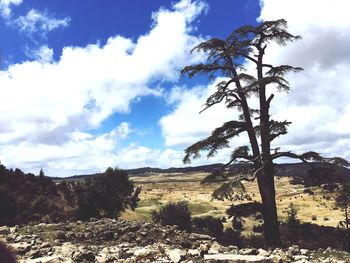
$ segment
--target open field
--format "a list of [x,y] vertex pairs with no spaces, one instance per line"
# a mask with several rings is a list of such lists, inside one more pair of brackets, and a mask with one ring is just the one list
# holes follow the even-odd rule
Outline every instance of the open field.
[[[246,200],[227,201],[212,200],[211,194],[217,185],[201,185],[200,181],[207,174],[203,173],[179,173],[173,174],[148,174],[144,176],[131,176],[131,178],[137,185],[142,187],[142,191],[140,196],[141,200],[138,208],[134,211],[126,211],[121,217],[131,220],[151,220],[150,212],[169,202],[184,201],[188,201],[193,216],[209,216],[219,217],[226,216],[226,209],[232,204],[237,204],[249,201]],[[343,216],[341,210],[335,208],[334,200],[335,194],[326,192],[320,186],[309,188],[316,194],[312,195],[303,192],[305,186],[290,184],[290,177],[278,177],[275,179],[276,187],[276,198],[278,209],[279,219],[286,222],[288,206],[292,203],[297,210],[298,219],[303,223],[310,222],[320,225],[336,227]],[[254,200],[260,202],[260,198],[256,182],[244,184],[249,195]],[[251,224],[255,223],[248,220],[246,223]]]

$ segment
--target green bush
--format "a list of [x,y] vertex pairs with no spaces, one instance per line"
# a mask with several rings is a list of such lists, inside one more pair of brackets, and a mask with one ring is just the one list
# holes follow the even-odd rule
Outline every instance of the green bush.
[[188,203],[184,201],[179,201],[181,202],[171,203],[171,202],[166,205],[162,207],[161,207],[159,211],[152,211],[151,213],[153,221],[162,225],[176,225],[180,227],[178,228],[185,229],[190,229],[191,227],[191,213],[188,206]]
[[138,196],[140,192],[140,188],[135,188],[133,182],[129,180],[127,172],[122,170],[108,168],[104,174],[94,176],[92,179],[87,179],[84,184],[77,185],[75,190],[77,195],[77,199],[76,218],[83,220],[87,220],[91,218],[96,218],[107,217],[114,218],[119,216],[120,212],[124,211],[128,207],[135,208],[139,200]]
[[223,226],[222,222],[219,218],[215,218],[211,216],[207,216],[205,217],[197,217],[192,219],[192,226],[194,230],[210,235],[215,236],[217,237],[222,235],[223,233]]

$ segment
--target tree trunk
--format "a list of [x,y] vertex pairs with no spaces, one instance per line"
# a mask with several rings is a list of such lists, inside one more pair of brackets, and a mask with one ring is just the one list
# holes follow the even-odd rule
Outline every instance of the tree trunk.
[[281,246],[281,242],[279,228],[277,213],[275,194],[274,179],[273,167],[273,163],[271,161],[268,163],[266,163],[263,171],[258,177],[258,181],[259,191],[261,196],[263,208],[264,228],[264,233],[266,245],[268,247],[277,247]]

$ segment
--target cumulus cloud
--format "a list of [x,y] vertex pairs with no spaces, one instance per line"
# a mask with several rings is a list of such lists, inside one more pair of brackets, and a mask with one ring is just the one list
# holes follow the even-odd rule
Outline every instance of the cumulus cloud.
[[289,134],[277,142],[300,152],[312,149],[328,155],[338,155],[350,159],[350,149],[340,144],[350,144],[350,128],[348,120],[349,110],[348,102],[350,98],[349,80],[350,70],[350,53],[348,47],[350,43],[350,33],[346,29],[350,27],[350,18],[347,13],[350,3],[344,0],[330,1],[282,1],[268,0],[263,0],[260,20],[272,20],[284,17],[288,22],[290,32],[303,36],[301,40],[286,47],[271,46],[267,51],[267,59],[273,63],[280,64],[289,64],[304,67],[304,72],[288,76],[292,89],[288,96],[284,95],[275,101],[273,111],[279,119],[287,119],[293,122],[289,130]]
[[173,88],[168,97],[168,103],[173,107],[173,111],[167,115],[161,118],[160,122],[159,122],[162,129],[162,133],[166,146],[171,147],[176,146],[183,147],[187,146],[208,135],[208,133],[217,127],[222,125],[223,122],[230,120],[236,115],[226,109],[223,104],[216,105],[206,110],[199,114],[200,110],[202,110],[207,98],[213,93],[214,93],[216,84],[223,79],[218,79],[212,83],[208,87],[204,86],[200,86],[189,89],[178,87]]
[[44,36],[49,32],[56,29],[61,28],[67,27],[71,19],[67,17],[59,19],[54,17],[46,12],[41,12],[32,8],[25,16],[20,16],[9,23],[13,26],[17,27],[20,31],[25,33],[31,35],[35,33],[39,33]]
[[[261,14],[258,20],[263,21],[285,18],[288,22],[290,32],[302,36],[302,40],[283,47],[272,44],[267,47],[265,62],[273,64],[285,64],[304,67],[303,72],[287,76],[292,88],[289,94],[276,94],[272,104],[272,117],[277,120],[288,120],[293,122],[289,130],[289,134],[275,141],[273,146],[281,146],[286,150],[294,150],[300,153],[305,151],[314,150],[329,156],[339,156],[350,159],[350,129],[349,118],[350,82],[350,52],[348,48],[350,39],[350,17],[347,13],[350,7],[350,2],[345,0],[329,1],[312,0],[308,1],[296,0],[261,0]],[[218,126],[225,121],[235,118],[234,112],[218,107],[207,110],[207,115],[197,114],[205,100],[213,91],[213,83],[206,87],[194,88],[179,92],[179,88],[174,88],[172,95],[168,100],[176,103],[174,109],[160,120],[163,136],[167,145],[176,145],[187,146],[209,135],[213,128]],[[247,140],[240,137],[232,145],[246,144]],[[221,153],[215,160],[224,160],[225,153]],[[254,70],[252,66],[247,64],[248,71]]]
[[[173,10],[161,10],[153,15],[154,23],[150,31],[134,41],[120,36],[111,36],[104,46],[98,43],[82,47],[65,47],[58,61],[52,61],[52,51],[47,45],[35,51],[35,60],[12,65],[5,71],[0,71],[0,84],[2,96],[0,98],[0,112],[7,113],[0,116],[0,152],[2,161],[7,165],[20,167],[26,170],[50,164],[49,170],[54,174],[59,170],[68,171],[87,169],[91,171],[109,165],[118,165],[115,159],[117,143],[128,135],[128,126],[121,126],[111,134],[107,135],[92,136],[88,130],[99,128],[102,122],[114,113],[126,113],[130,111],[130,104],[144,96],[159,96],[163,93],[160,89],[150,88],[149,84],[155,81],[176,81],[179,76],[178,72],[186,63],[198,61],[199,57],[190,57],[189,50],[202,39],[192,36],[190,21],[202,11],[200,2],[185,1],[180,10],[175,6]],[[112,135],[117,141],[109,140]],[[193,11],[189,12],[186,7]]]

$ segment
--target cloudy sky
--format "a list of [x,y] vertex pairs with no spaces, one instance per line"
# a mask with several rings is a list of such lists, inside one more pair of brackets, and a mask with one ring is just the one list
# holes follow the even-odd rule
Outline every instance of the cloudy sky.
[[[187,65],[202,61],[205,57],[189,52],[195,45],[208,38],[215,37],[225,38],[236,28],[245,24],[256,24],[262,21],[284,18],[288,21],[290,32],[303,36],[302,40],[285,47],[270,45],[266,52],[266,61],[277,64],[287,64],[304,67],[304,72],[287,76],[292,88],[289,94],[277,94],[272,109],[275,119],[292,121],[289,134],[276,141],[275,145],[299,153],[309,150],[317,151],[327,156],[339,155],[350,160],[350,17],[348,13],[350,2],[346,0],[182,0],[178,1],[156,0],[149,1],[143,0],[83,0],[0,0],[0,95],[0,162],[8,167],[17,168],[37,174],[41,167],[48,176],[65,176],[103,171],[108,167],[133,168],[146,166],[161,167],[182,166],[183,150],[192,143],[208,135],[210,131],[235,115],[220,105],[199,114],[205,100],[213,91],[218,79],[209,81],[203,77],[189,78],[179,76],[179,70]],[[201,159],[191,165],[227,161],[228,151],[224,151],[211,160]],[[232,147],[247,143],[247,139],[243,136],[232,142]]]

